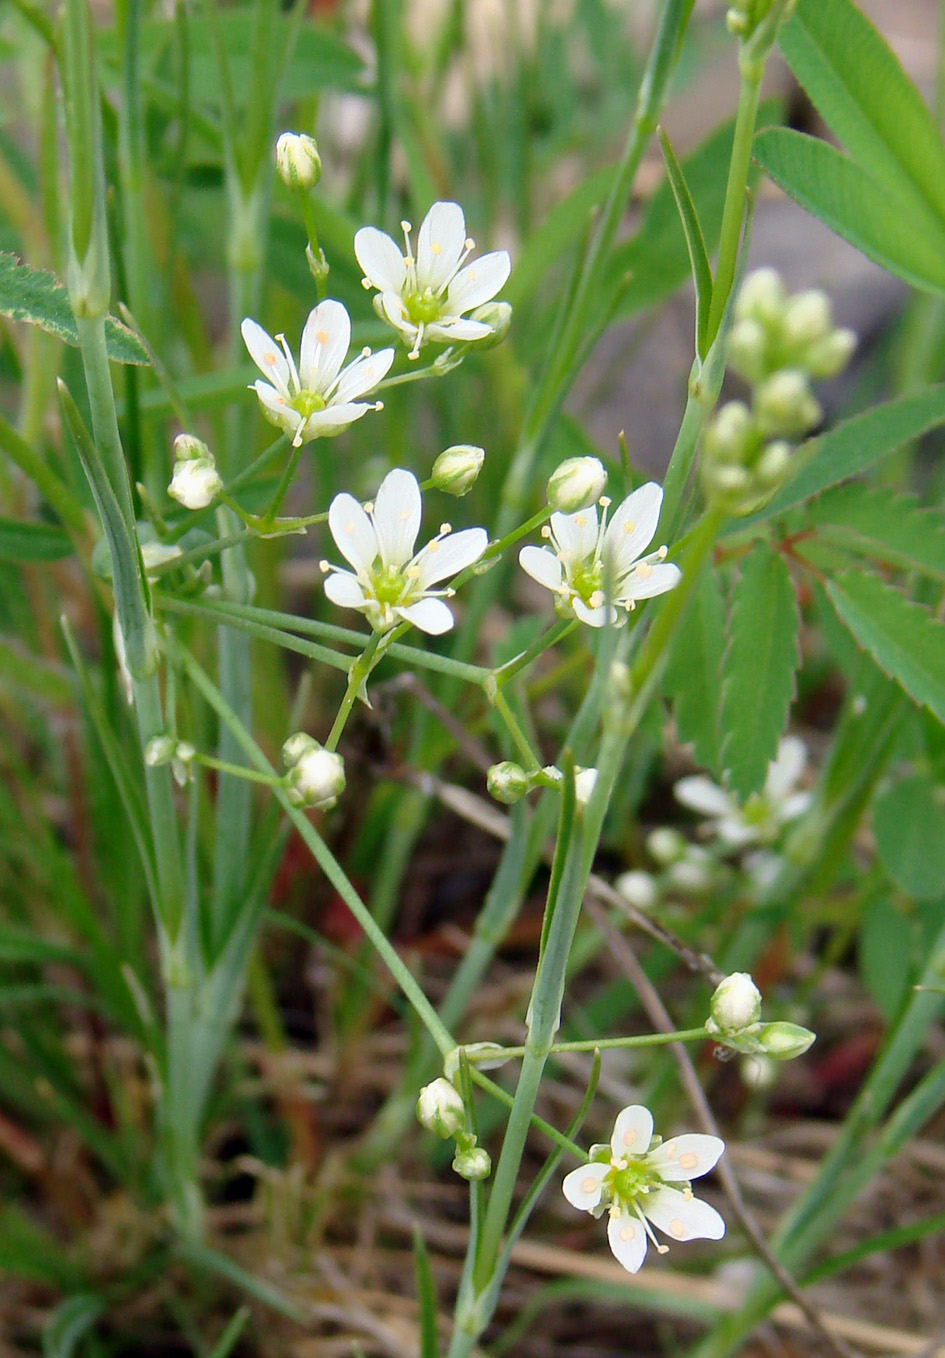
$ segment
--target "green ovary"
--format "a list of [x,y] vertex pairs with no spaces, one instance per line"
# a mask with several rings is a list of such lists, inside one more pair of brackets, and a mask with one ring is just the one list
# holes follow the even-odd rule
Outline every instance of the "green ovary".
[[571,576],[570,584],[575,593],[589,606],[593,596],[602,589],[603,581],[603,567],[602,563],[594,561],[590,563],[583,563],[575,569]]
[[327,403],[320,393],[310,390],[303,390],[291,400],[291,407],[305,419],[314,413],[320,412],[326,408]]
[[437,319],[441,311],[441,302],[433,293],[431,289],[427,288],[421,293],[410,294],[403,300],[406,313],[411,322],[416,325],[431,323]]
[[630,1160],[624,1169],[614,1169],[605,1177],[604,1184],[614,1202],[628,1204],[641,1195],[660,1183],[658,1176],[641,1161]]
[[408,582],[402,572],[392,566],[386,566],[372,572],[372,583],[374,596],[379,604],[393,605],[404,601],[405,591]]

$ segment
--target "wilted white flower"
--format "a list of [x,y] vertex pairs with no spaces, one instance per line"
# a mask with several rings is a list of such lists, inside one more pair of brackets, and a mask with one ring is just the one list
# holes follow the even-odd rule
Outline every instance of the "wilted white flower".
[[454,202],[433,203],[419,230],[415,253],[410,241],[411,224],[402,222],[406,249],[375,227],[364,227],[355,234],[354,251],[365,276],[364,285],[379,290],[374,300],[375,310],[411,344],[409,358],[417,358],[423,344],[431,340],[444,343],[482,341],[495,334],[492,325],[465,315],[491,300],[506,282],[512,265],[507,250],[489,253],[472,262],[464,264],[475,243],[467,238],[463,210]]
[[176,462],[167,493],[189,510],[198,510],[208,507],[223,487],[222,479],[212,458],[187,458]]
[[725,1147],[718,1137],[701,1134],[684,1134],[664,1142],[653,1136],[653,1119],[649,1110],[639,1104],[625,1107],[617,1117],[610,1144],[591,1146],[590,1162],[566,1175],[562,1188],[570,1205],[598,1216],[608,1212],[608,1240],[616,1259],[628,1271],[635,1274],[643,1263],[649,1239],[661,1254],[668,1248],[658,1243],[652,1225],[674,1240],[720,1239],[725,1233],[725,1222],[715,1209],[692,1195],[690,1181],[713,1170]]
[[283,335],[277,336],[278,344],[251,318],[244,319],[240,329],[249,354],[267,380],[253,383],[266,419],[292,436],[294,447],[320,437],[335,436],[371,409],[378,409],[380,405],[361,402],[357,399],[374,389],[386,375],[394,359],[394,350],[390,347],[373,354],[366,347],[358,358],[342,368],[350,345],[351,327],[348,313],[341,303],[328,299],[312,309],[303,330],[298,368]]
[[553,472],[547,484],[547,497],[549,505],[556,511],[567,514],[573,514],[594,505],[604,492],[607,479],[607,471],[599,459],[589,456],[567,458]]
[[[674,587],[682,576],[677,566],[665,563],[666,547],[641,557],[656,533],[662,500],[662,489],[652,481],[637,489],[624,500],[607,523],[607,505],[599,521],[596,506],[572,515],[554,513],[543,533],[551,540],[551,547],[524,546],[519,555],[520,566],[535,580],[555,594],[557,611],[574,616],[595,628],[622,621],[638,600],[654,597]],[[612,598],[608,601],[604,589],[608,587]]]
[[285,132],[278,137],[275,151],[277,171],[285,186],[293,191],[308,192],[317,184],[321,176],[321,163],[315,139],[308,135]]
[[414,555],[414,547],[421,523],[422,503],[418,482],[411,472],[396,468],[384,478],[373,504],[364,507],[348,493],[337,494],[329,506],[328,525],[340,552],[354,568],[353,573],[323,562],[326,594],[335,604],[363,611],[375,632],[386,632],[404,620],[435,636],[452,628],[454,618],[445,601],[454,591],[430,588],[469,566],[482,555],[488,544],[488,534],[480,527],[453,533],[449,525],[443,525],[438,535]]
[[760,794],[755,794],[743,805],[729,792],[701,774],[684,778],[675,785],[675,796],[686,806],[710,818],[709,827],[728,845],[739,847],[756,842],[770,842],[776,839],[784,824],[800,816],[810,803],[810,793],[795,790],[806,763],[806,748],[799,738],[787,735],[779,743],[776,759],[770,762],[764,788]]

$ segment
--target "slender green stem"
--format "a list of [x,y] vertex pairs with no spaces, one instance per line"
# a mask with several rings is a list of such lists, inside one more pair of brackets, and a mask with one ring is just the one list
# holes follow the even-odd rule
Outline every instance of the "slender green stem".
[[303,450],[304,444],[293,446],[281,478],[269,506],[262,517],[263,524],[270,529],[274,524],[277,515],[294,477]]
[[578,625],[575,619],[561,619],[522,653],[494,671],[485,685],[488,695],[491,679],[498,691],[521,671],[531,665],[533,661],[571,633]]
[[720,236],[720,240],[707,328],[707,343],[709,347],[718,333],[734,280],[746,203],[746,193],[751,162],[751,149],[757,115],[761,80],[764,70],[764,60],[740,59],[740,91]]
[[527,738],[521,728],[505,697],[500,691],[496,691],[492,698],[493,705],[502,718],[525,764],[527,772],[537,772],[541,766]]
[[350,668],[347,687],[331,730],[325,742],[325,749],[332,751],[336,749],[359,692],[369,677],[377,649],[381,639],[381,633],[373,633],[361,656],[354,660]]
[[[531,1119],[531,1126],[542,1133],[550,1140],[580,1161],[586,1162],[589,1158],[586,1152],[578,1145],[545,1120],[533,1113]],[[513,1096],[475,1067],[471,1067],[470,1072],[472,1081],[505,1107],[511,1109],[514,1104]]]
[[198,753],[193,756],[194,761],[204,767],[245,779],[251,782],[268,786],[282,786],[283,780],[277,776],[265,774],[242,765],[227,763],[213,756]]
[[[549,1050],[549,1057],[563,1053],[574,1053],[656,1046],[683,1041],[700,1041],[710,1036],[704,1026],[665,1033],[661,1032],[628,1036],[619,1038],[582,1040],[553,1043]],[[504,1058],[522,1058],[528,1049],[525,1045],[494,1047],[490,1044],[489,1050],[464,1049],[470,1064],[474,1065],[479,1061],[490,1062]]]

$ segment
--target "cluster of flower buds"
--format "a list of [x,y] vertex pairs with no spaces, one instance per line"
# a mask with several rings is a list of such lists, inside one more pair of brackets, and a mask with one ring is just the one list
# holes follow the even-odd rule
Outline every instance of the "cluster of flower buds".
[[466,1114],[463,1099],[449,1079],[441,1076],[421,1089],[416,1106],[416,1115],[422,1126],[445,1140],[453,1139],[457,1143],[452,1167],[457,1174],[468,1181],[486,1180],[491,1172],[491,1158],[486,1150],[478,1144],[476,1135],[466,1129]]
[[811,380],[834,376],[846,366],[856,343],[853,331],[834,327],[829,299],[821,291],[811,290],[789,296],[777,272],[766,267],[746,277],[738,298],[728,352],[730,366],[752,387],[751,402],[729,401],[717,411],[703,438],[702,476],[708,496],[732,515],[745,515],[763,507],[782,484],[790,461],[792,446],[818,424],[823,414],[810,386]]
[[[564,782],[564,774],[556,767],[551,765],[529,772],[513,761],[503,761],[490,767],[487,773],[487,789],[494,799],[505,804],[514,804],[535,787],[548,787],[560,789]],[[578,808],[583,809],[589,801],[597,780],[597,768],[575,768],[575,797]]]
[[433,465],[431,473],[431,483],[435,489],[458,498],[465,496],[477,480],[485,458],[485,450],[479,446],[468,444],[460,444],[451,446],[438,455]]
[[150,739],[145,748],[144,757],[147,767],[160,767],[170,764],[174,778],[178,785],[183,786],[190,780],[192,763],[196,754],[196,750],[192,743],[180,740],[166,733]]
[[224,486],[210,450],[203,441],[190,434],[179,434],[174,442],[175,466],[167,493],[188,510],[201,510],[211,504]]
[[282,754],[288,771],[285,778],[289,799],[298,806],[323,810],[332,809],[346,787],[344,760],[339,754],[325,749],[307,733],[299,732],[289,737],[283,745]]
[[802,1026],[784,1021],[765,1023],[761,1021],[762,995],[749,974],[738,972],[726,977],[716,988],[710,1002],[710,1016],[705,1025],[708,1032],[717,1038],[720,1045],[747,1055],[763,1056],[778,1061],[791,1060],[804,1054],[815,1041],[815,1034]]

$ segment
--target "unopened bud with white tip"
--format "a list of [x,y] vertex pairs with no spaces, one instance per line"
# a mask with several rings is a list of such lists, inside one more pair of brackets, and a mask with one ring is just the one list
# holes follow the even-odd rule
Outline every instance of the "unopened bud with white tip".
[[463,1100],[449,1080],[439,1077],[421,1089],[416,1106],[416,1115],[422,1126],[445,1140],[454,1137],[465,1128],[466,1118]]
[[279,175],[286,187],[295,192],[307,193],[318,183],[321,176],[321,163],[315,139],[305,134],[297,134],[286,132],[279,136],[276,145],[276,164]]
[[472,487],[477,479],[485,458],[484,448],[468,444],[450,446],[436,458],[431,471],[431,480],[434,487],[442,492],[458,497],[464,496]]
[[223,488],[223,483],[212,457],[204,458],[187,458],[176,462],[167,494],[185,508],[192,511],[204,509],[210,505]]
[[471,320],[489,326],[492,334],[476,341],[476,346],[479,351],[493,348],[503,342],[507,335],[511,325],[513,310],[510,304],[504,301],[492,300],[473,310],[470,315]]
[[767,435],[802,436],[819,423],[822,416],[821,408],[811,392],[807,375],[797,369],[783,369],[776,372],[757,387],[755,393],[754,410],[760,430]]
[[595,504],[603,492],[607,482],[607,472],[600,460],[589,456],[565,459],[552,474],[547,484],[547,497],[549,505],[556,511],[568,514],[576,513]]
[[461,1177],[469,1181],[480,1181],[489,1177],[492,1167],[491,1158],[486,1150],[482,1147],[475,1144],[466,1148],[458,1148],[452,1164],[453,1170]]
[[728,976],[718,985],[711,998],[710,1005],[710,1018],[705,1025],[709,1033],[737,1034],[757,1023],[760,1018],[762,997],[750,974],[742,972],[737,972]]
[[524,769],[513,761],[504,761],[490,767],[487,773],[487,789],[493,798],[505,804],[514,804],[529,791],[531,783]]
[[346,787],[344,760],[337,752],[327,750],[306,733],[297,733],[286,741],[283,747],[283,757],[290,770],[285,777],[289,798],[295,805],[330,810]]
[[578,808],[582,809],[586,807],[594,791],[598,776],[598,771],[595,767],[576,770],[575,779],[575,797]]

